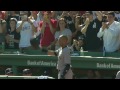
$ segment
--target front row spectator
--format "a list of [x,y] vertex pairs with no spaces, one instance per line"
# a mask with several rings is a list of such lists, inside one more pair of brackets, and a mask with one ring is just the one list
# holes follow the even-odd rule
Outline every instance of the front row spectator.
[[5,71],[5,75],[14,76],[12,68],[7,68]]
[[51,11],[48,11],[44,12],[44,14],[43,21],[40,21],[40,29],[41,33],[40,44],[40,48],[43,50],[41,51],[46,51],[48,46],[55,40],[54,35],[56,31],[57,25],[57,21],[55,19],[51,19]]
[[33,21],[30,19],[29,19],[27,15],[23,15],[22,17],[22,21],[18,21],[17,26],[17,32],[20,33],[21,37],[20,38],[19,46],[20,50],[26,49],[30,49],[31,48],[31,44],[30,41],[32,38],[34,34],[35,31],[36,33],[36,28],[33,22],[35,21]]
[[6,41],[6,49],[19,49],[19,43],[20,37],[20,33],[17,33],[16,29],[17,19],[15,18],[11,18],[9,24],[10,22],[10,29],[7,30]]
[[48,47],[48,49],[51,49],[51,47],[55,46],[55,50],[59,49],[60,47],[58,40],[58,38],[62,35],[63,35],[67,36],[68,40],[68,45],[71,46],[72,32],[71,33],[70,29],[67,28],[67,23],[65,19],[64,18],[60,18],[58,21],[58,28],[56,32],[55,33],[55,39]]
[[85,44],[85,36],[83,35],[79,36],[78,38],[74,39],[73,40],[73,44],[72,45],[73,51],[80,51],[80,48],[83,47],[84,52],[85,50],[85,46],[84,48]]
[[119,50],[120,48],[120,23],[116,21],[115,20],[115,16],[114,12],[108,12],[108,14],[107,18],[108,22],[103,22],[102,24],[102,28],[101,26],[100,30],[97,35],[99,38],[103,37],[104,47],[106,52],[115,52]]

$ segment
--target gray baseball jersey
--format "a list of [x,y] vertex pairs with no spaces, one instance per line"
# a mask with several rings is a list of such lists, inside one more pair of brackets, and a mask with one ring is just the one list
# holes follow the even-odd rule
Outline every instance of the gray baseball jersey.
[[[71,64],[70,50],[68,47],[66,47],[62,49],[62,48],[59,49],[58,58],[58,63],[57,68],[59,71],[58,75],[58,79],[59,79],[61,74],[62,74],[63,69],[64,69],[66,64]],[[71,69],[66,73],[65,78],[66,79],[72,79],[73,74]]]

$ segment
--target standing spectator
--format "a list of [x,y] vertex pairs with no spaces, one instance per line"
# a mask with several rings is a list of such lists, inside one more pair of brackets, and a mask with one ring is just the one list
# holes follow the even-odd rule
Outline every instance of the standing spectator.
[[37,30],[38,31],[34,32],[33,39],[32,38],[31,42],[33,49],[39,49],[40,37],[40,27],[39,23],[40,25],[40,20],[38,20],[37,12],[38,13],[37,11],[31,11],[31,15],[29,17],[33,22],[35,26],[37,29]]
[[7,10],[7,16],[6,20],[7,24],[7,30],[11,29],[10,28],[10,23],[9,23],[11,18],[16,18],[18,22],[19,20],[20,22],[20,17],[17,11],[9,11],[10,14],[9,15]]
[[28,16],[27,15],[23,15],[22,17],[22,21],[18,21],[17,26],[17,32],[19,33],[20,31],[20,37],[21,35],[20,40],[19,46],[20,50],[25,49],[30,49],[31,48],[31,44],[30,41],[33,37],[35,31],[36,33],[36,28],[32,20],[28,18]]
[[29,15],[30,19],[37,20],[37,13],[38,15],[37,11],[30,11],[31,15],[30,16]]
[[103,24],[101,28],[100,29],[100,30],[97,35],[99,38],[102,37],[103,37],[104,47],[106,52],[115,52],[119,50],[120,48],[120,23],[116,21],[115,20],[115,16],[114,12],[110,11],[112,12],[108,12],[108,17],[107,18],[108,22],[103,22]]
[[74,37],[74,39],[76,39],[82,35],[83,36],[85,34],[82,34],[81,30],[84,26],[82,23],[82,17],[78,16],[76,16],[75,19],[75,26],[76,30],[74,34],[75,34]]
[[97,37],[97,33],[98,33],[102,23],[101,20],[102,22],[102,15],[100,11],[96,11],[97,18],[95,19],[93,19],[93,15],[92,11],[86,11],[86,17],[87,17],[85,22],[85,26],[83,27],[81,31],[82,31],[82,33],[86,36],[85,41],[86,44],[85,47],[87,51],[99,51],[101,46],[102,46],[101,43],[100,38]]
[[42,20],[40,23],[41,35],[40,42],[40,46],[42,50],[47,50],[47,48],[51,43],[52,42],[55,40],[54,35],[56,31],[57,25],[57,21],[53,19],[51,19],[51,11],[46,11],[44,14],[43,22]]
[[76,29],[75,30],[75,25],[74,21],[75,23],[75,18],[76,12],[74,11],[69,11],[68,16],[64,17],[66,19],[68,27],[71,31],[72,33],[72,35],[73,37]]
[[58,43],[58,38],[62,35],[63,35],[67,36],[68,40],[68,44],[70,47],[72,38],[72,33],[69,28],[68,30],[67,27],[67,23],[65,19],[64,18],[60,18],[58,22],[58,29],[55,33],[55,38],[54,42],[51,43],[48,47],[49,49],[53,46],[55,45],[55,49],[56,51],[59,47],[60,49],[59,41]]
[[40,30],[40,25],[39,27],[40,23],[40,20],[38,18],[38,14],[37,16],[38,12],[36,11],[31,11],[31,16],[30,14],[29,18],[34,21],[35,27],[37,27],[37,32],[41,31]]
[[75,34],[73,40],[73,44],[72,44],[74,52],[75,51],[79,51],[82,46],[85,51],[84,45],[85,47],[85,40],[84,42],[85,37],[83,33],[82,35],[81,29],[84,25],[82,23],[82,17],[78,16],[76,16],[75,19],[75,26],[76,30],[74,34]]
[[6,49],[19,49],[19,43],[20,37],[20,33],[17,33],[16,28],[17,23],[17,19],[15,18],[11,18],[9,24],[10,22],[10,28],[11,29],[7,30],[6,41]]

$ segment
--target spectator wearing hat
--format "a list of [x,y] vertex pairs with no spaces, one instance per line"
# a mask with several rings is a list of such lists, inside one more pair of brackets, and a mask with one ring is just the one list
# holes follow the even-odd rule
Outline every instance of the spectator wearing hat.
[[68,29],[70,29],[72,33],[73,38],[74,37],[75,31],[76,30],[74,20],[75,22],[74,18],[75,20],[76,11],[63,11],[62,17],[64,17],[67,23]]
[[30,69],[24,69],[23,72],[23,76],[32,76],[32,73]]
[[11,18],[9,24],[10,22],[10,29],[7,30],[6,39],[6,48],[9,49],[19,49],[19,43],[20,37],[20,33],[17,33],[16,28],[17,23],[17,19],[15,18]]
[[82,22],[82,17],[80,16],[76,16],[75,19],[75,30],[76,28],[74,35],[73,34],[73,39],[78,35],[76,34],[81,34],[82,36],[81,28],[83,27]]
[[5,71],[5,75],[14,76],[12,68],[7,68]]
[[67,36],[68,40],[68,45],[71,46],[72,33],[70,29],[67,28],[67,23],[65,19],[64,18],[60,18],[58,21],[58,28],[56,32],[55,33],[55,41],[51,43],[48,47],[48,49],[52,49],[52,46],[55,46],[55,50],[59,49],[60,47],[58,40],[61,35],[63,35]]
[[7,30],[10,29],[10,19],[12,18],[16,18],[18,22],[19,20],[20,22],[20,15],[17,13],[20,11],[7,11],[6,14],[6,20],[5,18],[7,25]]

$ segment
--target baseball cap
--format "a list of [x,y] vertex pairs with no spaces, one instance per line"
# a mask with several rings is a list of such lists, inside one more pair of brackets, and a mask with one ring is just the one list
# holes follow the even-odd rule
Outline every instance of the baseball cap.
[[13,72],[12,68],[7,68],[5,71],[5,75],[13,74]]
[[10,21],[15,21],[17,24],[17,19],[15,18],[10,18]]
[[24,69],[23,72],[23,74],[31,74],[31,70],[29,69]]

